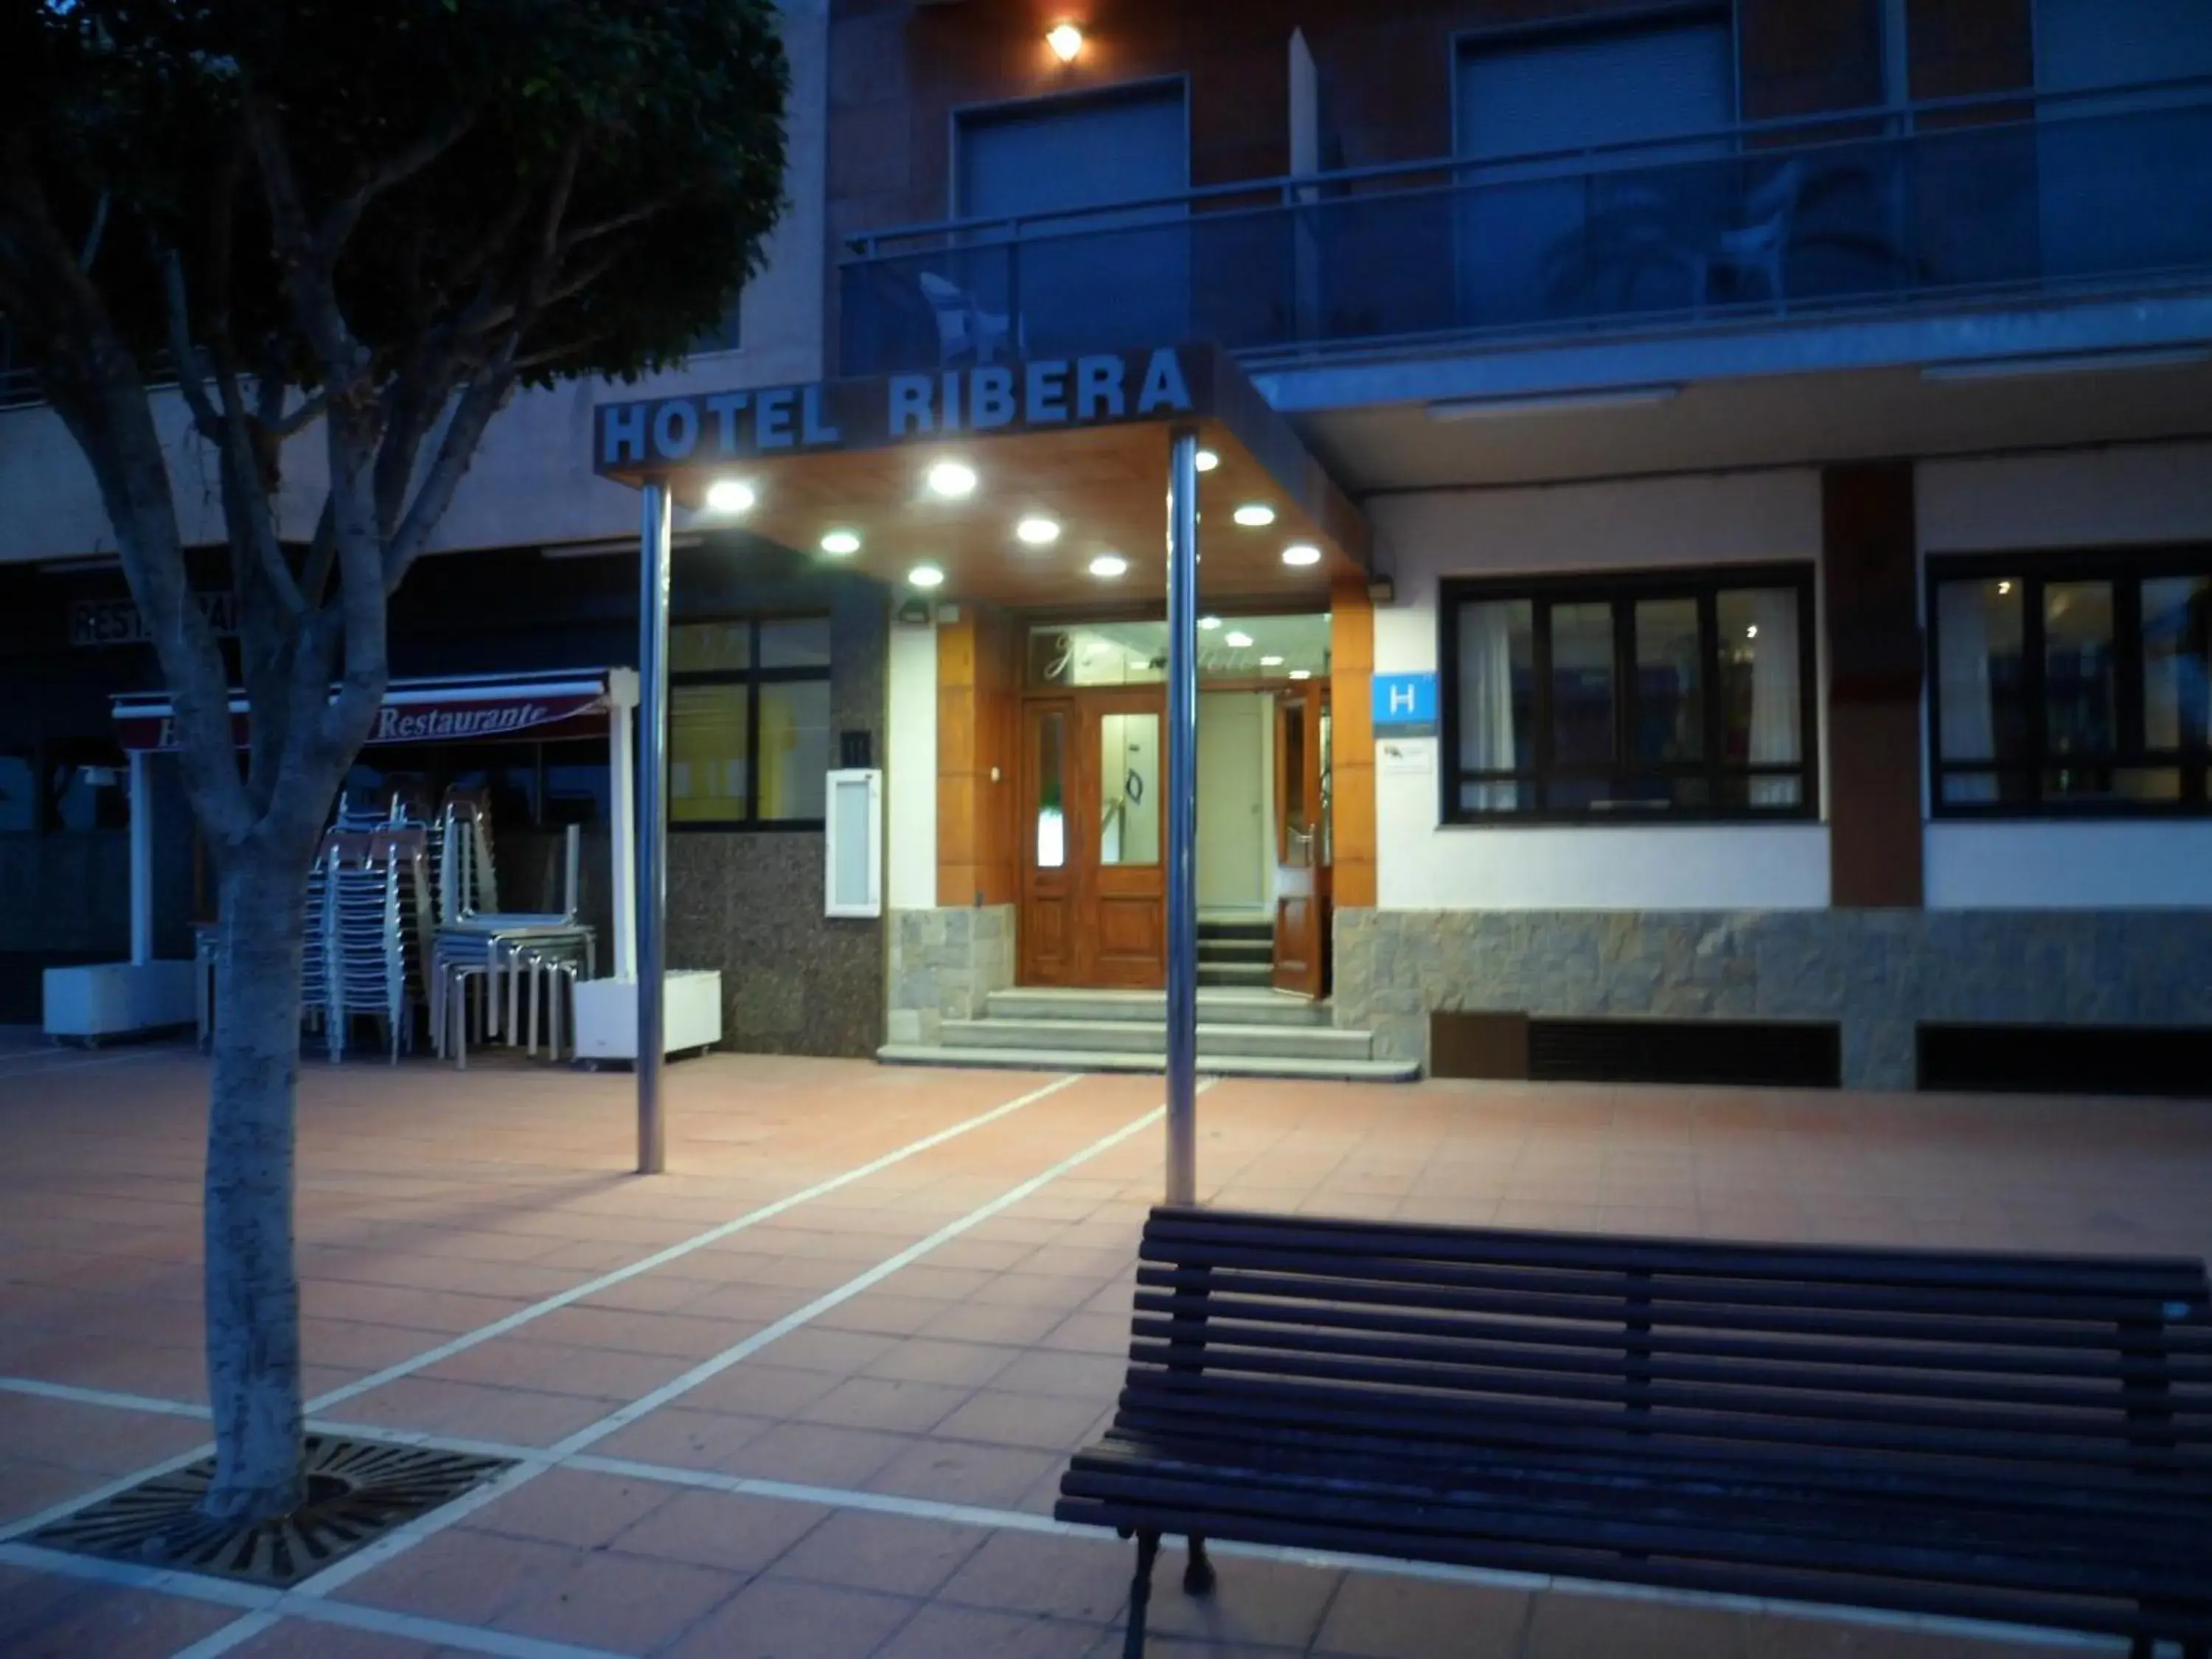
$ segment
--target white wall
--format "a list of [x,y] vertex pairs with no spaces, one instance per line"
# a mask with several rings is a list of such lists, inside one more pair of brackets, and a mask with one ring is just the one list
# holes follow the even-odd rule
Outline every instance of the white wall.
[[[2101,547],[2212,539],[2212,444],[2172,444],[1920,465],[1917,478],[1918,539],[1923,557],[1948,553]],[[1978,822],[1930,821],[1925,834],[1925,902],[1930,908],[2212,908],[2212,822]]]
[[[788,208],[768,245],[766,265],[742,297],[741,349],[698,357],[679,369],[623,387],[592,380],[520,395],[488,430],[474,465],[431,543],[433,551],[585,541],[637,534],[635,492],[592,476],[590,446],[591,407],[598,399],[819,379],[823,367],[828,0],[782,0],[793,86],[787,111]],[[0,563],[74,557],[112,551],[115,544],[88,465],[56,416],[40,406],[0,412]],[[187,544],[216,543],[224,539],[216,474],[209,453],[187,431],[179,398],[159,397],[156,412]],[[281,513],[285,533],[305,539],[320,507],[324,446],[318,428],[287,445]]]
[[[1437,594],[1443,577],[1818,560],[1820,549],[1820,481],[1814,470],[1790,471],[1510,490],[1431,493],[1378,498],[1369,508],[1397,599],[1375,613],[1376,672],[1435,672],[1437,665]],[[1377,753],[1378,902],[1386,908],[1784,908],[1826,907],[1829,888],[1827,830],[1823,824],[1539,828],[1442,827],[1436,770],[1396,771]]]
[[886,880],[887,908],[892,910],[934,908],[937,902],[937,805],[938,721],[937,644],[934,627],[910,625],[894,621],[889,633],[887,674]]

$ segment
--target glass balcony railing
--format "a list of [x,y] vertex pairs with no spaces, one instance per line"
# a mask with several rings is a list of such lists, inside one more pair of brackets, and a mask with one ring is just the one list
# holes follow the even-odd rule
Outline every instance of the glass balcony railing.
[[877,374],[1013,355],[1054,355],[1204,337],[1260,360],[1487,336],[1541,337],[1939,300],[2190,280],[2212,275],[2212,81],[2057,97],[1960,100],[1753,127],[1654,145],[1475,164],[1454,161],[1223,187],[1170,199],[1016,221],[953,222],[857,237],[841,271],[841,372]]

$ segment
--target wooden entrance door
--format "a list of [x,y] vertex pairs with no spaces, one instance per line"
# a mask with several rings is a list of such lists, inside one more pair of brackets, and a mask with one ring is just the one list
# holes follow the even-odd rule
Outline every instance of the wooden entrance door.
[[1277,867],[1273,983],[1278,989],[1317,998],[1328,989],[1331,898],[1328,775],[1328,725],[1326,689],[1309,683],[1279,695],[1276,700],[1275,807]]
[[1024,706],[1021,825],[1024,874],[1019,945],[1022,981],[1029,984],[1157,988],[1164,984],[1164,698],[1159,687],[1079,690],[1063,696],[1031,699]]

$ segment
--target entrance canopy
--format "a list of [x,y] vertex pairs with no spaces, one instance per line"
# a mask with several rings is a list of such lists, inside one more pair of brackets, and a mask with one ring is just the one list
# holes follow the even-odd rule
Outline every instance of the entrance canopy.
[[[1324,605],[1333,582],[1364,578],[1370,560],[1364,519],[1231,359],[1214,347],[1190,345],[979,363],[945,370],[602,404],[595,410],[595,471],[627,483],[664,483],[678,503],[895,585],[908,582],[918,567],[941,573],[943,595],[1027,605],[1139,604],[1159,592],[1165,571],[1167,434],[1195,430],[1200,445],[1201,585],[1209,603],[1241,599],[1285,610]],[[939,489],[933,469],[948,461],[973,477],[965,491]],[[1125,562],[1117,574],[1093,570],[1103,555]]]
[[[541,674],[424,678],[392,681],[366,742],[370,745],[508,739],[547,740],[607,736],[610,708],[634,707],[636,696],[634,671],[602,669]],[[167,694],[125,694],[112,699],[124,749],[132,751],[168,751],[181,746]],[[248,705],[242,694],[234,694],[230,703],[234,726],[240,747],[248,742]]]

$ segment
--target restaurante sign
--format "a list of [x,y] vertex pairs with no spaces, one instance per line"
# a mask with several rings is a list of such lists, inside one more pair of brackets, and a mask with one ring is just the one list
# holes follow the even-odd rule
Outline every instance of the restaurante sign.
[[781,454],[865,449],[955,434],[1010,433],[1159,420],[1211,413],[1213,355],[1203,348],[1162,347],[1146,350],[1032,359],[872,378],[706,393],[602,405],[596,410],[595,468],[601,472],[633,473]]

